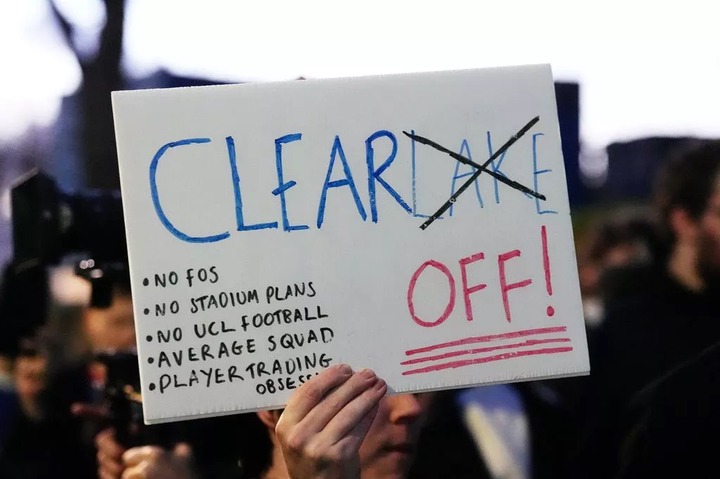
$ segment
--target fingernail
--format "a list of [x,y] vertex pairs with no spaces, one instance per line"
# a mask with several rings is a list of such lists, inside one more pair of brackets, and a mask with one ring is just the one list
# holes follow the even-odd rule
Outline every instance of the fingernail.
[[369,379],[374,378],[376,377],[375,372],[369,369],[363,369],[363,370],[359,372],[360,376],[364,379]]
[[345,364],[341,364],[337,366],[337,367],[339,371],[340,372],[344,374],[351,374],[352,372],[352,370],[349,365]]
[[378,379],[378,380],[374,386],[378,391],[384,388],[386,385],[385,381],[381,379]]

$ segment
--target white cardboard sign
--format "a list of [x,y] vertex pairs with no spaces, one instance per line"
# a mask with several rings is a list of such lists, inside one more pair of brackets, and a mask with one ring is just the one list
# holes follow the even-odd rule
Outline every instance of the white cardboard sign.
[[[114,92],[113,102],[135,310],[145,419],[149,423],[283,406],[292,391],[329,364],[344,362],[355,368],[371,368],[386,380],[392,393],[585,374],[589,367],[551,69],[546,65],[275,83]],[[458,156],[482,165],[492,158],[483,171],[458,160]],[[448,206],[437,219],[433,215],[444,205]]]

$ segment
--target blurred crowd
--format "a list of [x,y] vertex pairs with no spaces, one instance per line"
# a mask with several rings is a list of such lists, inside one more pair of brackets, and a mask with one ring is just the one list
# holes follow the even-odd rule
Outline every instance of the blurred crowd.
[[[720,141],[700,141],[662,164],[651,203],[638,208],[612,208],[595,215],[576,239],[579,274],[592,368],[591,376],[506,384],[420,394],[388,396],[385,382],[371,371],[353,371],[345,365],[332,366],[294,392],[285,409],[149,426],[142,422],[132,302],[126,263],[103,267],[85,264],[77,277],[88,284],[88,300],[77,312],[74,328],[58,327],[55,317],[25,331],[4,330],[0,348],[0,477],[4,479],[81,478],[268,478],[353,477],[374,478],[490,478],[497,479],[690,477],[713,470],[712,438],[720,428],[717,406],[720,342]],[[28,305],[45,302],[38,287],[20,288],[23,273],[8,265],[3,279],[2,314],[16,314],[19,298]],[[57,344],[69,345],[68,336],[74,337],[73,355]]]

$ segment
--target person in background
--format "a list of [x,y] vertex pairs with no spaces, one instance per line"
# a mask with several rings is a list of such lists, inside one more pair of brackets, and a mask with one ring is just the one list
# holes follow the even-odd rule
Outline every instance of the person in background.
[[42,285],[46,275],[38,268],[29,268],[19,271],[14,263],[9,262],[3,266],[0,276],[0,452],[12,422],[20,412],[17,392],[15,388],[15,377],[17,373],[14,363],[22,344],[39,335],[39,320],[44,319],[43,314],[45,302]]
[[56,477],[58,467],[69,467],[71,462],[66,461],[67,445],[61,425],[48,418],[41,401],[41,394],[46,388],[48,358],[34,339],[23,338],[13,365],[13,378],[16,394],[17,408],[11,417],[4,446],[0,451],[0,477],[7,479],[42,479]]
[[666,242],[664,252],[642,277],[646,283],[642,288],[608,303],[605,318],[590,349],[592,370],[584,414],[588,419],[575,461],[575,477],[613,477],[618,471],[623,443],[626,439],[629,425],[637,421],[630,406],[638,393],[671,371],[720,340],[720,209],[720,142],[715,141],[704,144],[668,162],[657,184],[656,201],[661,236]]
[[49,420],[61,425],[67,435],[67,443],[73,445],[72,452],[76,464],[75,471],[78,478],[96,478],[96,467],[93,440],[101,425],[94,420],[74,413],[79,406],[99,406],[103,404],[108,371],[102,355],[110,355],[135,351],[135,333],[129,274],[121,265],[109,265],[96,266],[91,270],[78,272],[91,282],[91,296],[88,304],[81,313],[82,329],[87,345],[87,354],[76,362],[64,365],[52,374],[42,399]]
[[577,441],[578,434],[577,423],[567,389],[573,384],[568,382],[572,377],[550,380],[516,382],[437,391],[433,393],[434,398],[419,440],[419,451],[408,476],[412,479],[434,479],[438,477],[450,477],[458,479],[557,479],[565,474],[568,448]]
[[[636,281],[633,272],[647,271],[647,266],[653,262],[658,254],[657,235],[655,226],[646,214],[638,213],[628,214],[614,213],[608,218],[601,219],[591,227],[587,240],[579,250],[578,261],[581,289],[586,323],[589,328],[594,329],[599,325],[603,318],[606,303],[615,301],[619,297],[637,291],[645,285],[646,281]],[[630,285],[623,278],[634,278]]]
[[[213,417],[158,425],[145,425],[142,416],[139,371],[136,352],[136,339],[130,278],[127,262],[104,265],[92,265],[90,270],[79,273],[91,282],[91,300],[83,315],[83,327],[90,350],[87,358],[56,376],[47,398],[55,414],[66,421],[70,430],[77,432],[81,439],[81,460],[83,474],[75,477],[97,478],[95,438],[101,430],[111,435],[117,446],[124,449],[138,445],[148,445],[192,456],[194,467],[206,477],[230,479],[239,475],[237,449],[225,439],[245,427],[238,416]],[[117,401],[121,403],[121,418],[114,407]]]

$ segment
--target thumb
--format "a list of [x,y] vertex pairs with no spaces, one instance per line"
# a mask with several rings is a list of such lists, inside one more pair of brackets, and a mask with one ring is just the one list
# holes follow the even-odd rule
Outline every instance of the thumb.
[[181,443],[176,444],[173,450],[173,454],[179,459],[189,461],[192,457],[192,447],[188,443],[184,442],[179,442]]

